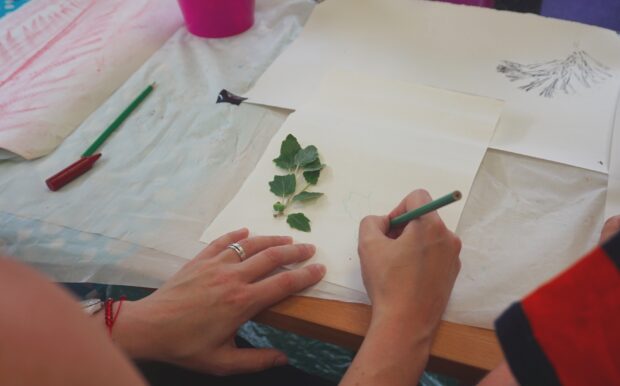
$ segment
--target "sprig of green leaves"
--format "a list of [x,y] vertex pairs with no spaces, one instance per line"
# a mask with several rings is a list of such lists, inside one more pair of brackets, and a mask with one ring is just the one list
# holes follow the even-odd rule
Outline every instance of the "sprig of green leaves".
[[[321,170],[326,166],[320,162],[318,150],[315,146],[311,145],[304,148],[303,149],[293,134],[289,134],[281,144],[280,155],[273,160],[276,166],[287,171],[287,175],[276,175],[270,183],[269,181],[270,191],[281,199],[273,205],[274,217],[278,217],[284,215],[287,208],[294,202],[304,203],[318,199],[324,193],[306,191],[312,185],[316,185],[320,176]],[[295,213],[287,215],[287,222],[292,228],[307,232],[311,231],[310,220],[302,213]],[[306,182],[304,187],[297,193],[298,181],[302,179]]]

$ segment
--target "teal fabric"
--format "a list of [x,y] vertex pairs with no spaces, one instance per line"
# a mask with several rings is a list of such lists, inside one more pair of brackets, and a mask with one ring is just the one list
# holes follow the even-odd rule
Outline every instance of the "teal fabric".
[[1,1],[0,10],[0,19],[6,15],[17,10],[18,9],[23,5],[29,1],[30,0],[0,0]]

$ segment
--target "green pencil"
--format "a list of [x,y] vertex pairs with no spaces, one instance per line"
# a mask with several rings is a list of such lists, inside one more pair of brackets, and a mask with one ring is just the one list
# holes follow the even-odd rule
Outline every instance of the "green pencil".
[[151,92],[154,89],[155,83],[152,83],[136,98],[131,103],[106,129],[90,146],[82,155],[82,157],[88,157],[94,154],[97,150],[105,141],[127,118],[146,98]]
[[428,213],[436,210],[449,204],[459,200],[463,197],[460,191],[455,191],[437,199],[416,209],[396,217],[390,221],[390,226],[397,226],[403,224],[420,217]]

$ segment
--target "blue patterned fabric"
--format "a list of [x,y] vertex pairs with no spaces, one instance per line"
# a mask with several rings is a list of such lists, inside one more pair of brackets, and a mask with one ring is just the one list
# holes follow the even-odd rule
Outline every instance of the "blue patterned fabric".
[[30,0],[0,0],[0,19],[5,16],[5,15],[15,11]]

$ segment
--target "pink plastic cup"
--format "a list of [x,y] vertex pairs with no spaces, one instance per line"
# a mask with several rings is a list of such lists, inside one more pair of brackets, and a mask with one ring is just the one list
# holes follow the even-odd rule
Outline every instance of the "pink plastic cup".
[[242,33],[250,28],[254,22],[254,18],[255,0],[178,0],[181,9],[184,17],[187,28],[192,34],[202,37],[218,38],[231,36]]

